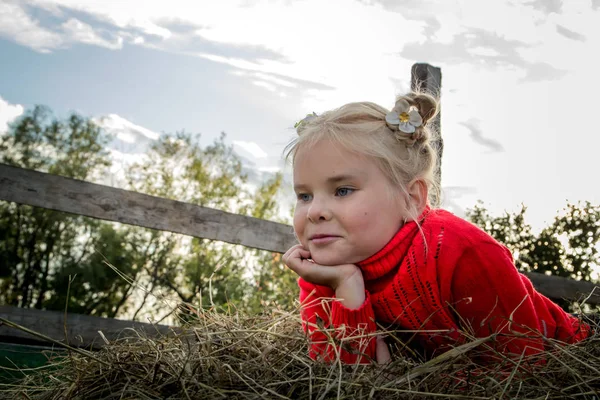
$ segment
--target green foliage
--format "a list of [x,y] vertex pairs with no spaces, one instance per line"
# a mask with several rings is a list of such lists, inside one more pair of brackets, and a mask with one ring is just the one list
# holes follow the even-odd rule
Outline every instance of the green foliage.
[[64,176],[82,180],[90,180],[93,174],[111,165],[108,153],[104,148],[109,139],[92,121],[74,113],[69,116],[64,122],[53,117],[49,109],[42,106],[37,106],[27,113],[11,126],[7,135],[0,137],[0,158],[2,163]]
[[[20,306],[61,310],[66,306],[72,312],[112,317],[124,315],[136,319],[164,314],[164,299],[206,307],[232,306],[259,312],[265,307],[278,305],[291,306],[295,298],[296,278],[282,265],[280,255],[171,233],[115,224],[58,212],[9,203],[0,204],[0,303]],[[126,173],[129,189],[148,194],[265,219],[277,219],[276,199],[282,180],[281,174],[254,190],[250,189],[240,161],[222,135],[209,146],[201,147],[197,138],[185,133],[163,137],[152,146],[143,161],[130,167]],[[109,138],[90,120],[74,114],[62,121],[53,117],[47,108],[37,107],[12,125],[8,133],[0,139],[0,161],[7,164],[89,181],[105,172],[111,161],[105,147]]]
[[[165,257],[160,265],[147,263],[144,267],[144,289],[147,294],[160,289],[163,296],[174,298],[183,303],[191,303],[196,307],[220,307],[225,305],[259,312],[262,298],[291,306],[288,271],[281,271],[281,260],[271,253],[254,250],[228,244],[194,238],[190,240],[164,232],[157,235],[165,240],[163,244],[153,244],[154,249],[169,244],[179,256]],[[129,184],[133,190],[186,202],[263,219],[274,219],[277,214],[276,196],[281,186],[282,178],[279,174],[253,192],[247,188],[247,178],[242,172],[242,164],[231,147],[225,144],[223,135],[211,145],[202,149],[197,139],[188,134],[179,133],[173,137],[166,136],[161,138],[150,151],[146,160],[132,167],[129,172]],[[274,281],[280,276],[269,277],[272,271],[285,278],[282,285]],[[279,287],[285,286],[286,296],[279,296]],[[267,286],[271,289],[262,292],[262,288]]]
[[[249,297],[247,305],[249,310],[256,313],[278,307],[291,310],[297,297],[297,276],[282,263],[282,254],[256,250],[259,268],[254,273],[254,286],[255,294]],[[275,177],[256,191],[252,202],[253,206],[246,214],[263,219],[276,220],[275,210],[277,194],[281,187],[283,176],[279,172]],[[280,220],[279,222],[285,223],[288,221]]]
[[[512,214],[507,212],[498,218],[490,215],[480,201],[474,208],[467,211],[467,218],[487,232],[498,241],[506,245],[513,254],[517,268],[522,271],[533,272],[555,275],[573,279],[589,281],[597,280],[597,269],[600,265],[600,257],[598,253],[598,247],[600,236],[600,206],[595,206],[588,202],[567,205],[565,209],[555,217],[554,221],[537,234],[533,233],[530,225],[525,222],[526,207],[522,206],[518,212]],[[563,307],[567,307],[567,302],[559,302]]]
[[[57,274],[63,267],[65,258],[85,250],[78,240],[82,232],[91,232],[99,226],[97,221],[54,211],[1,202],[0,207],[0,259],[2,263],[0,270],[0,301],[6,304],[28,307],[44,308],[55,292],[53,287]],[[93,180],[94,174],[110,165],[104,146],[108,139],[92,122],[76,114],[71,114],[64,122],[54,118],[47,108],[38,106],[18,120],[0,140],[0,162],[11,165],[75,178]]]
[[480,202],[472,209],[467,211],[467,218],[509,248],[515,257],[515,263],[520,270],[552,274],[574,279],[592,281],[595,275],[594,269],[600,265],[600,259],[597,246],[600,238],[600,206],[595,206],[588,202],[576,204],[569,204],[554,220],[550,226],[546,227],[537,235],[533,234],[530,225],[525,222],[526,207],[521,207],[520,211],[513,214],[507,212],[501,217],[492,217]]
[[[61,309],[67,305],[67,292],[69,295],[68,309],[75,313],[114,316],[115,306],[124,298],[123,293],[129,289],[127,282],[118,278],[113,271],[106,267],[104,260],[108,257],[115,265],[119,265],[124,273],[131,275],[136,267],[136,249],[129,249],[124,240],[125,232],[117,231],[112,225],[103,223],[90,228],[87,233],[87,240],[95,245],[84,246],[80,254],[73,252],[67,253],[62,260],[61,267],[56,269],[52,277],[53,296],[46,301],[45,306],[49,309]],[[72,284],[68,285],[72,279]]]

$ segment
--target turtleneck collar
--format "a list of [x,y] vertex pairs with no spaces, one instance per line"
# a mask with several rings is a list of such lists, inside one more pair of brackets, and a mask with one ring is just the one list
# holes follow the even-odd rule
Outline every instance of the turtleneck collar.
[[[374,280],[386,275],[397,267],[405,256],[414,239],[415,235],[419,233],[419,224],[415,221],[410,221],[403,225],[389,242],[383,248],[373,255],[366,259],[358,263],[363,275],[364,281]],[[421,226],[427,214],[432,210],[428,205],[418,219]]]

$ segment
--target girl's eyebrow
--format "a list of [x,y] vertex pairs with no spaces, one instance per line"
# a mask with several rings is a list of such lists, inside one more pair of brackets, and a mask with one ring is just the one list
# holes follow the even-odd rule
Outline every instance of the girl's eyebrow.
[[302,184],[295,184],[294,187],[294,191],[297,192],[301,190],[306,190],[307,188],[307,186]]
[[[326,179],[327,184],[335,184],[344,181],[349,181],[358,180],[365,177],[366,173],[361,171],[354,171],[351,173],[346,173],[332,176]],[[302,190],[307,190],[308,186],[300,183],[293,186],[295,191]]]
[[329,183],[337,183],[341,181],[346,181],[359,179],[361,175],[365,175],[362,173],[358,173],[356,174],[345,174],[333,176],[328,178],[327,181]]

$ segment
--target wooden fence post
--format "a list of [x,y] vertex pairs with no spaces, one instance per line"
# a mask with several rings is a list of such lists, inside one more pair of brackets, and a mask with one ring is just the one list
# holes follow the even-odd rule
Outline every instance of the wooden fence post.
[[[440,68],[432,66],[426,63],[417,63],[412,66],[411,73],[411,90],[425,92],[435,97],[439,102],[441,95],[441,81],[442,77]],[[435,173],[437,183],[441,189],[441,169],[443,150],[443,141],[441,131],[441,112],[430,122],[433,130],[437,136],[433,143],[434,147],[437,151],[438,155],[438,164]],[[439,198],[434,200],[439,201]],[[441,102],[440,104],[440,109],[441,110]]]

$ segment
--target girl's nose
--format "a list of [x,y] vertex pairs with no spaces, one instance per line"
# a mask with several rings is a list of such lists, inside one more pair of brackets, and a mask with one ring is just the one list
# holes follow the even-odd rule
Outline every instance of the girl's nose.
[[313,199],[308,210],[307,217],[311,222],[316,223],[320,221],[327,221],[331,219],[332,213],[330,208],[326,202],[322,201],[318,201],[317,199]]

